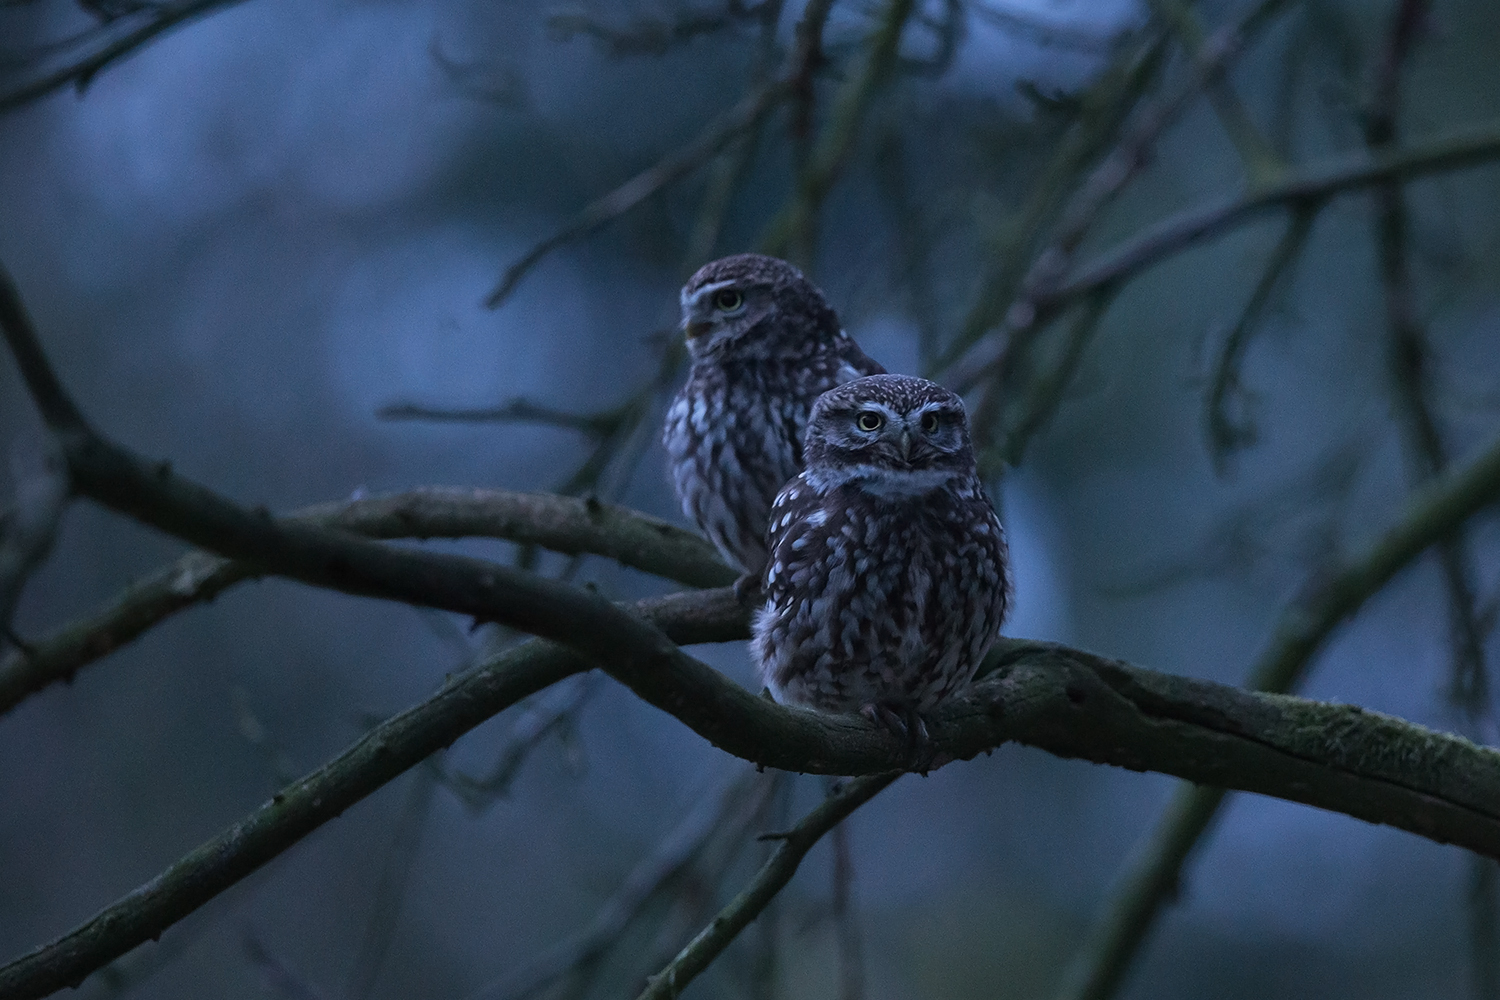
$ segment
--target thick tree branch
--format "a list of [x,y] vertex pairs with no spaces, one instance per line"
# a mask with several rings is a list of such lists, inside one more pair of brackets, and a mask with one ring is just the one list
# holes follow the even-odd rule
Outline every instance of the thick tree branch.
[[821,837],[898,777],[899,773],[863,776],[847,783],[805,817],[792,829],[778,838],[781,843],[747,888],[725,907],[660,973],[652,978],[637,1000],[672,1000],[723,951],[746,926],[758,916],[792,878],[806,854]]
[[[339,529],[381,539],[491,537],[537,546],[569,555],[593,554],[694,587],[725,586],[736,577],[703,538],[653,518],[595,500],[491,490],[428,488],[410,492],[312,507],[293,515],[287,520]],[[104,609],[0,659],[0,715],[31,694],[51,684],[71,680],[78,669],[118,649],[173,614],[211,600],[234,584],[262,576],[265,571],[255,564],[226,559],[203,552],[192,552],[128,587]]]

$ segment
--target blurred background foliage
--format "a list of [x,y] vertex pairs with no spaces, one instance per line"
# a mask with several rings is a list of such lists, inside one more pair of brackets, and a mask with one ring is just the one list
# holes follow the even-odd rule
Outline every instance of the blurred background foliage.
[[[1406,144],[1500,116],[1500,7],[1486,0],[1157,4],[1076,0],[927,0],[902,13],[887,67],[867,63],[901,4],[832,3],[815,57],[798,62],[802,5],[659,1],[570,7],[488,0],[251,0],[241,3],[8,0],[0,11],[0,255],[25,293],[59,368],[100,428],[243,501],[276,509],[432,483],[591,493],[678,521],[654,435],[677,368],[676,289],[693,267],[718,254],[770,246],[808,268],[867,351],[893,370],[929,373],[968,390],[1016,552],[1019,607],[1010,634],[1062,640],[1164,670],[1241,683],[1279,610],[1325,565],[1389,525],[1428,468],[1393,337],[1388,204],[1368,188],[1316,203],[1305,227],[1283,210],[1256,216],[1038,324],[1025,311],[1060,239],[1086,262],[1170,216],[1390,139]],[[501,997],[537,957],[588,927],[636,870],[726,801],[746,814],[685,854],[606,947],[546,988],[554,996],[630,996],[764,856],[752,834],[787,823],[823,794],[819,780],[760,781],[609,681],[579,680],[485,726],[82,988],[91,996]],[[20,954],[124,893],[504,637],[444,616],[266,580],[183,616],[0,718],[0,951]],[[847,997],[850,928],[869,998],[1049,997],[1131,850],[1152,829],[1174,782],[1007,749],[897,784],[849,822],[847,904],[841,911],[831,847],[822,844],[772,911],[694,988],[699,996]],[[1212,828],[1125,982],[1122,997],[1497,996],[1494,865],[1414,837],[1277,801],[1236,796]],[[1500,422],[1500,167],[1428,174],[1404,187],[1404,305],[1425,344],[1414,380],[1446,461],[1460,458]],[[1481,655],[1461,649],[1447,564],[1431,558],[1390,584],[1322,656],[1301,689],[1495,741],[1482,667],[1495,614],[1497,526],[1482,519],[1461,540]],[[178,553],[179,544],[79,504],[15,613],[17,636],[43,635]],[[665,585],[597,559],[578,562],[476,541],[458,549],[532,563],[630,597]],[[22,470],[40,448],[41,427],[11,367],[0,364],[0,433]],[[792,89],[754,125],[693,154],[737,103],[780,80]],[[1250,16],[1252,26],[1221,83],[1195,82],[1195,53]],[[596,200],[686,150],[680,175],[619,214]],[[72,66],[166,20],[182,23],[79,80]],[[485,304],[510,268],[555,233],[567,233],[492,308]],[[1395,19],[1420,14],[1385,98]],[[703,651],[732,677],[751,682],[743,648]],[[508,752],[517,766],[488,792],[470,784]],[[1090,196],[1115,163],[1118,197]]]

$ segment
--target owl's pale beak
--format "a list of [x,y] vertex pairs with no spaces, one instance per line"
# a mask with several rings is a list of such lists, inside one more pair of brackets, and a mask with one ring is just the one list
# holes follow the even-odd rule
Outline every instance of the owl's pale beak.
[[900,448],[902,459],[909,462],[912,440],[912,436],[909,429],[903,429],[900,436]]
[[712,323],[708,321],[703,321],[690,321],[683,324],[686,338],[692,340],[707,334],[712,327]]

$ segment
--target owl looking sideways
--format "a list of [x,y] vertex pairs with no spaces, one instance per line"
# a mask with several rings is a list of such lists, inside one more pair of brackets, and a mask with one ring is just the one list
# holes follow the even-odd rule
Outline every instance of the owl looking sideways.
[[921,716],[966,688],[998,635],[1012,597],[1003,527],[978,477],[962,399],[933,382],[909,376],[878,375],[852,381],[822,394],[812,408],[805,444],[806,468],[780,491],[771,510],[764,584],[766,603],[755,619],[752,651],[763,681],[776,700],[832,712],[859,712],[896,730],[926,735]]
[[884,372],[842,329],[837,316],[818,289],[793,266],[773,257],[745,253],[710,262],[695,273],[681,291],[682,323],[692,361],[689,379],[668,410],[663,435],[676,491],[686,515],[696,522],[727,560],[745,571],[747,583],[758,580],[766,560],[766,531],[769,511],[779,489],[803,468],[802,440],[814,400],[825,390],[862,376]]

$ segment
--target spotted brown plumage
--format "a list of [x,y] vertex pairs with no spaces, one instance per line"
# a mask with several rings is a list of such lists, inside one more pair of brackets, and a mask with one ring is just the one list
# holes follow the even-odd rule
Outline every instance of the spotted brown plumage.
[[752,650],[763,681],[777,700],[832,712],[862,711],[880,717],[922,715],[966,688],[998,634],[1011,600],[1007,548],[1002,527],[977,474],[962,400],[933,382],[904,376],[878,375],[853,381],[821,394],[812,410],[806,443],[807,467],[778,494],[770,515],[764,608],[756,615]]
[[676,491],[686,515],[696,522],[728,561],[757,578],[766,560],[765,536],[768,513],[778,490],[803,467],[802,440],[813,401],[825,390],[858,377],[883,371],[845,332],[821,292],[794,267],[776,258],[744,253],[714,261],[695,273],[681,291],[682,323],[692,361],[689,378],[668,409],[663,435]]

